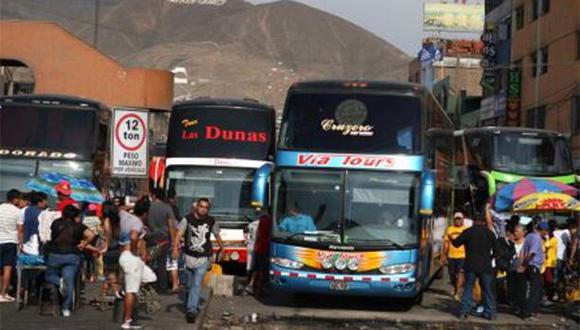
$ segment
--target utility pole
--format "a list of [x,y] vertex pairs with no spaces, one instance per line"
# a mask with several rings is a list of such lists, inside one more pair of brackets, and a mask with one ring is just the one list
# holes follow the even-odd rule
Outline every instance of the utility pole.
[[93,47],[97,49],[98,49],[98,32],[99,18],[100,4],[100,0],[94,0],[95,2],[94,18],[93,43]]
[[[532,0],[537,2],[537,6],[535,15],[537,15],[536,26],[536,52],[535,75],[535,104],[534,106],[537,115],[537,109],[539,108],[540,98],[540,77],[544,60],[543,58],[543,54],[541,51],[541,28],[543,12],[543,0]],[[539,123],[538,120],[538,116],[535,115],[534,126],[538,127]]]

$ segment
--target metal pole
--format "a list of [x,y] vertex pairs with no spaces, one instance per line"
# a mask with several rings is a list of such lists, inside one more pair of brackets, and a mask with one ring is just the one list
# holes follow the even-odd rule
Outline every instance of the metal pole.
[[100,4],[100,0],[95,0],[94,20],[94,24],[93,45],[94,48],[98,49],[98,32],[99,18]]

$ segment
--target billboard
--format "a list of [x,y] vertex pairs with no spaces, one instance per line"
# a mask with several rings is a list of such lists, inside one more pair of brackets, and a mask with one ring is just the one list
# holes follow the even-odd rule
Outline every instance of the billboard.
[[430,3],[424,3],[423,27],[423,31],[453,32],[482,33],[484,26],[484,22],[485,14],[483,5],[450,4]]

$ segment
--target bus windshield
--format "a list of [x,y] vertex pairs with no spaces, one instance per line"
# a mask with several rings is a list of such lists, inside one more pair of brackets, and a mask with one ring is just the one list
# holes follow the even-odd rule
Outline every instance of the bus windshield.
[[571,161],[571,156],[565,140],[559,137],[539,136],[511,135],[502,134],[493,136],[493,153],[492,166],[494,170],[515,173],[519,175],[531,175],[548,176],[569,174],[573,172]]
[[7,191],[11,189],[17,189],[23,191],[29,190],[25,186],[26,182],[36,175],[51,172],[55,172],[77,178],[91,180],[93,171],[93,163],[89,161],[55,160],[44,160],[13,158],[0,158],[0,189],[0,197],[4,197]]
[[415,96],[362,93],[309,93],[293,92],[289,97],[281,131],[280,145],[281,149],[333,152],[361,153],[404,154],[420,152],[421,106],[421,100]]
[[222,222],[242,222],[246,223],[252,220],[255,212],[251,207],[251,190],[255,169],[230,168],[182,166],[176,166],[168,169],[169,191],[176,193],[180,214],[188,214],[191,210],[191,206],[198,198],[205,197],[210,199],[211,203],[210,214]]
[[418,239],[417,226],[415,219],[417,178],[416,174],[362,171],[333,171],[289,169],[283,169],[278,172],[275,187],[275,210],[277,222],[273,232],[275,238],[291,240],[301,242],[337,243],[367,245],[400,246],[416,244]]
[[414,220],[418,180],[414,174],[400,173],[368,172],[349,172],[346,179],[346,193],[348,197],[345,212],[345,240],[352,243],[379,242],[386,239],[399,245],[417,244],[417,224]]
[[25,183],[36,175],[36,167],[37,161],[33,159],[2,158],[1,158],[0,159],[0,182],[0,196],[4,202],[6,194],[10,189],[17,189],[23,191],[25,190]]

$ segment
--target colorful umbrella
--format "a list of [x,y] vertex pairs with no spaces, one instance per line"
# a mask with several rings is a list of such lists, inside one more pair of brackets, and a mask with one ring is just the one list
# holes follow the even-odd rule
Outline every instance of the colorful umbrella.
[[496,195],[494,206],[495,210],[502,212],[507,211],[511,208],[514,202],[525,196],[538,192],[553,192],[566,194],[575,197],[577,193],[577,188],[552,180],[546,179],[529,179],[525,178],[516,182],[508,184],[499,189]]
[[512,210],[515,212],[539,212],[562,211],[580,211],[580,202],[569,195],[561,193],[542,192],[527,195],[514,202]]
[[101,204],[104,200],[104,199],[93,183],[85,179],[71,177],[60,173],[52,172],[43,173],[27,182],[25,186],[30,189],[46,193],[56,197],[57,194],[54,188],[60,182],[64,180],[70,183],[72,191],[71,193],[71,197],[74,201]]

